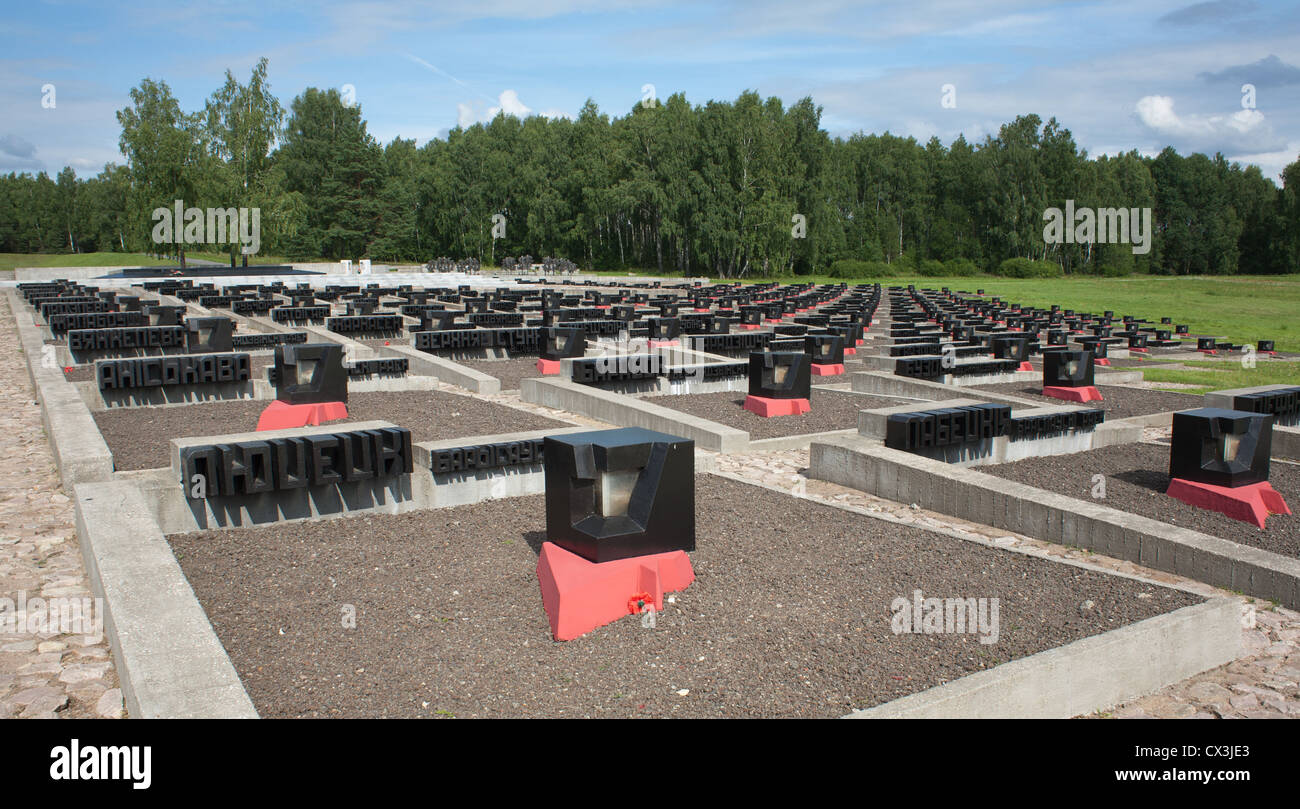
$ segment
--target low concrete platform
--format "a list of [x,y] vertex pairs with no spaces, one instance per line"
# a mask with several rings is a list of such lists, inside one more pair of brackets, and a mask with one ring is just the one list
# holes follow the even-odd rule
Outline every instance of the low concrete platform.
[[1079,547],[1282,604],[1293,609],[1300,607],[1300,559],[1284,556],[1087,501],[1080,500],[911,453],[890,449],[860,436],[813,442],[810,451],[809,477],[825,480],[898,502],[915,503],[922,508],[1047,541]]
[[855,719],[935,718],[1069,718],[1105,710],[1232,661],[1242,655],[1241,606],[1235,599],[1219,598],[1087,638],[963,677],[947,684],[848,715]]

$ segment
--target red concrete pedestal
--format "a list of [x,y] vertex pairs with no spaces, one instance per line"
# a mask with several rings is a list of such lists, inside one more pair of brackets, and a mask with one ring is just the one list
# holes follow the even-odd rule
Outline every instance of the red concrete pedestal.
[[811,366],[811,374],[814,376],[833,376],[845,373],[844,364],[819,364],[813,363]]
[[1232,488],[1174,478],[1167,489],[1167,494],[1187,504],[1221,513],[1233,519],[1251,523],[1262,529],[1269,514],[1288,515],[1292,513],[1281,496],[1268,481]]
[[557,375],[561,373],[562,364],[560,360],[550,360],[539,358],[536,364],[536,370],[544,375]]
[[761,328],[761,324],[738,324],[738,327],[743,330],[757,330]]
[[1144,354],[1149,353],[1149,349],[1145,348],[1136,347],[1132,347],[1128,349],[1131,352],[1142,353]]
[[1041,393],[1045,396],[1073,402],[1103,401],[1103,397],[1095,386],[1068,387],[1058,386],[1044,386]]
[[1093,363],[1097,366],[1104,366],[1109,367],[1111,364],[1109,358],[1096,358]]
[[778,399],[748,395],[747,396],[742,408],[765,418],[786,415],[800,415],[811,411],[810,400],[801,398],[791,399]]
[[684,590],[695,578],[689,557],[681,550],[596,564],[549,542],[544,542],[537,562],[537,574],[543,602],[554,639],[561,641],[571,640],[627,615],[641,612],[635,601],[642,598],[657,611],[663,611],[665,592]]
[[292,405],[276,399],[260,415],[256,430],[260,431],[295,428],[307,426],[316,426],[326,422],[348,418],[347,404],[340,402]]
[[846,347],[842,350],[845,356],[856,356],[856,347]]
[[677,340],[648,340],[648,348],[652,349],[668,347],[679,347],[681,343]]
[[1031,362],[1027,361],[1022,361],[1022,362],[1017,370],[1022,372],[1026,371],[1033,371],[1035,370]]

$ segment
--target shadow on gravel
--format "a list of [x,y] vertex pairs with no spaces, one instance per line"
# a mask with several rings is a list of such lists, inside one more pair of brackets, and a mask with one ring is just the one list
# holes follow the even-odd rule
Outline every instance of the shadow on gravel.
[[547,541],[547,535],[545,531],[530,531],[521,535],[524,540],[536,555],[540,555],[541,547],[544,542]]
[[1114,474],[1112,477],[1162,494],[1168,489],[1170,478],[1167,473],[1143,469],[1137,469]]

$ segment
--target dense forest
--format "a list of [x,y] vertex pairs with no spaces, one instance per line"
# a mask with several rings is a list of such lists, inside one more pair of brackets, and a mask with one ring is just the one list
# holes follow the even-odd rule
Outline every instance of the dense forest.
[[[562,256],[590,269],[639,269],[728,277],[822,273],[844,267],[881,266],[964,272],[1049,264],[1055,272],[1109,275],[1142,272],[1169,274],[1300,272],[1300,159],[1286,169],[1280,190],[1254,167],[1168,148],[1152,159],[1134,153],[1091,159],[1057,121],[1024,114],[977,144],[960,138],[948,145],[885,134],[832,138],[820,126],[821,109],[808,97],[789,106],[747,91],[734,101],[692,105],[680,93],[612,118],[589,101],[575,119],[499,116],[422,145],[400,138],[382,146],[369,134],[361,109],[332,89],[308,88],[285,108],[271,92],[263,59],[243,84],[231,74],[200,110],[185,112],[165,82],[146,79],[130,93],[131,105],[117,113],[124,165],[110,164],[95,178],[79,179],[70,167],[57,174],[0,176],[0,252],[132,251],[171,254],[175,247],[153,243],[151,211],[183,199],[185,206],[261,208],[261,253],[292,258],[372,258],[378,261],[423,262],[436,256],[475,257],[490,265],[507,255]],[[1150,253],[1135,256],[1129,244],[1046,244],[1043,212],[1071,200],[1076,207],[1153,208],[1154,239]],[[493,219],[505,216],[505,237],[493,239]]]

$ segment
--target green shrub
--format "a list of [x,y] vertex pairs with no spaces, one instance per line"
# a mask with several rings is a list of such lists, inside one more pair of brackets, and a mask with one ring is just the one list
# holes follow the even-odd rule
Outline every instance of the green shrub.
[[1015,278],[1050,278],[1063,276],[1063,270],[1058,264],[1046,261],[1040,261],[1024,258],[1014,258],[1003,261],[998,270],[997,274],[1004,277]]
[[980,269],[974,262],[969,259],[961,258],[955,258],[944,262],[944,275],[951,277],[966,277],[975,276],[980,274]]
[[885,262],[875,261],[863,261],[855,259],[844,259],[833,262],[828,273],[831,277],[847,279],[867,279],[889,277],[897,275],[895,268]]
[[916,270],[919,275],[925,277],[942,277],[946,275],[946,269],[944,263],[940,261],[931,259],[926,259],[920,263]]

